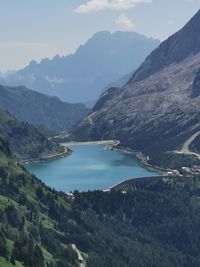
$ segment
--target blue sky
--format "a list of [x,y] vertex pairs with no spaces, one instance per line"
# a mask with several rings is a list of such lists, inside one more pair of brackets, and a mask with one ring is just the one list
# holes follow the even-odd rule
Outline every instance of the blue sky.
[[153,37],[163,40],[183,26],[200,8],[200,0],[16,0],[0,0],[0,30],[1,34],[0,41],[0,71],[4,72],[9,69],[18,69],[28,64],[30,60],[34,59],[38,61],[42,58],[47,57],[52,57],[57,54],[64,55],[74,52],[79,45],[84,43],[89,38],[97,31],[106,30],[113,32],[117,30],[132,30]]

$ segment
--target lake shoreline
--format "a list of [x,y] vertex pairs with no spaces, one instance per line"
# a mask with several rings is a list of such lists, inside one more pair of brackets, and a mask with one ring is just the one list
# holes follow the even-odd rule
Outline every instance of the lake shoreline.
[[118,190],[123,188],[123,185],[128,185],[128,187],[132,187],[132,184],[137,183],[135,184],[139,184],[145,182],[149,182],[156,179],[160,179],[162,177],[168,176],[168,172],[172,170],[168,169],[165,169],[148,163],[148,158],[141,152],[132,150],[131,148],[121,146],[117,145],[118,146],[111,145],[106,147],[109,149],[113,151],[117,151],[122,152],[126,154],[134,155],[137,158],[144,168],[150,171],[154,172],[154,171],[158,173],[160,175],[156,176],[138,177],[139,178],[126,179],[114,185],[113,185],[109,188],[104,190],[104,192],[106,192]]
[[91,145],[99,145],[114,146],[118,145],[120,142],[117,140],[103,140],[99,141],[94,141],[78,142],[73,142],[65,143],[61,143],[63,147],[64,146],[69,147],[73,146],[86,145],[84,146]]
[[109,145],[111,146],[106,147],[111,150],[123,152],[123,153],[132,155],[136,156],[136,157],[142,165],[144,167],[148,170],[152,171],[156,171],[157,172],[161,175],[166,175],[169,170],[169,169],[162,168],[158,166],[153,165],[148,163],[148,159],[146,155],[139,151],[135,151],[130,148],[117,145],[118,146],[113,145]]
[[35,163],[45,162],[47,161],[56,160],[65,157],[70,156],[73,151],[68,147],[74,146],[85,145],[90,145],[94,144],[99,145],[104,145],[109,146],[114,145],[119,141],[111,140],[104,140],[102,141],[96,141],[80,142],[62,143],[60,143],[60,147],[61,145],[65,150],[64,152],[56,154],[50,155],[45,156],[40,158],[29,159],[19,160],[18,163],[24,165],[24,164]]
[[144,167],[149,170],[151,171],[155,171],[162,175],[165,175],[169,170],[153,165],[149,164],[146,156],[139,151],[135,151],[128,147],[126,147],[120,146],[120,141],[118,140],[102,140],[100,141],[92,141],[80,142],[62,143],[63,146],[67,146],[67,147],[79,145],[105,145],[106,148],[111,150],[118,151],[122,152],[126,154],[130,154],[136,156],[137,158],[143,166]]
[[[152,172],[152,176],[151,174],[148,174],[150,175],[145,177],[145,181],[154,177],[154,178],[166,176],[169,170],[148,164],[148,157],[140,152],[139,151],[135,151],[128,147],[125,147],[121,146],[119,141],[117,140],[105,140],[101,141],[95,141],[81,142],[61,143],[60,145],[64,147],[65,149],[64,153],[58,154],[59,155],[48,156],[44,158],[40,159],[34,159],[23,161],[23,164],[40,163],[52,160],[55,160],[64,157],[68,156],[73,153],[73,147],[80,146],[98,145],[102,145],[107,149],[113,151],[117,151],[121,152],[125,154],[129,154],[135,156],[139,163],[143,168]],[[140,180],[144,180],[144,177],[140,176],[139,177],[124,179],[123,181],[123,176],[121,180],[121,181],[117,183],[112,185],[108,188],[100,189],[103,191],[110,191],[114,189],[119,187],[124,184],[129,184],[129,183],[133,184],[135,180],[137,180],[137,184]],[[153,172],[157,172],[157,175],[154,175]]]
[[[159,176],[159,172],[151,170],[151,173],[147,168],[142,166],[137,158],[130,155],[125,155],[124,151],[116,152],[118,151],[108,151],[108,148],[112,145],[118,145],[120,141],[107,141],[89,142],[85,142],[80,145],[80,143],[69,146],[69,142],[62,145],[70,148],[73,152],[70,157],[63,160],[53,161],[49,164],[44,164],[40,161],[39,165],[29,164],[28,170],[33,173],[49,186],[52,186],[58,190],[64,190],[64,192],[68,192],[78,190],[81,192],[90,190],[99,190],[103,191],[117,184],[133,178],[137,179],[141,177]],[[118,168],[115,168],[115,164]]]

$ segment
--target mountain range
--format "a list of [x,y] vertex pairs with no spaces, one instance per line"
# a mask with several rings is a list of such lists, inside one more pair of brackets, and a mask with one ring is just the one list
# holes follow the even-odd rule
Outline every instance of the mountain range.
[[200,10],[179,32],[171,36],[152,52],[135,72],[125,86],[121,88],[110,88],[102,94],[93,109],[90,115],[86,118],[76,127],[72,130],[72,137],[77,140],[119,139],[122,145],[137,150],[141,151],[150,157],[154,162],[158,163],[166,152],[178,149],[189,137],[200,129],[199,117],[200,95],[200,37],[199,33],[200,23]]
[[27,122],[36,126],[41,126],[51,130],[55,132],[59,132],[68,130],[82,119],[88,114],[89,110],[84,104],[72,104],[63,102],[57,97],[48,96],[28,89],[22,86],[20,87],[15,87],[1,86],[0,84],[0,107],[8,111],[19,120]]
[[118,32],[112,33],[105,31],[94,34],[85,44],[80,46],[74,54],[61,57],[57,55],[52,60],[45,58],[39,63],[33,61],[25,68],[4,76],[1,76],[0,83],[13,86],[18,86],[23,85],[39,92],[54,96],[58,96],[61,100],[69,102],[86,102],[96,100],[104,88],[109,84],[118,80],[123,76],[137,68],[151,51],[159,45],[159,40],[145,37],[146,36],[133,32]]

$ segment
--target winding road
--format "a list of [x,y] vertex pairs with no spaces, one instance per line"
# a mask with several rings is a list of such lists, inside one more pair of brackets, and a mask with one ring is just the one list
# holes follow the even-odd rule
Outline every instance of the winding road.
[[200,160],[200,154],[193,152],[190,150],[190,146],[193,141],[200,135],[200,131],[198,131],[198,132],[192,135],[184,144],[181,150],[179,151],[174,151],[179,154],[192,155],[197,156]]

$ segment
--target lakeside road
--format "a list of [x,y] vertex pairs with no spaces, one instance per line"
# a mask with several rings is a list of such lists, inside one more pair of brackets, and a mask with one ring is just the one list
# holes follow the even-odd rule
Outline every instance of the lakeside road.
[[56,154],[58,153],[53,154],[55,153],[45,156],[41,157],[41,160],[48,160],[56,158],[59,158],[68,154],[69,152],[68,148],[66,146],[60,145],[64,148],[64,152],[63,152]]
[[58,153],[52,153],[45,156],[41,156],[40,158],[36,159],[31,159],[23,160],[19,161],[20,164],[35,163],[43,161],[45,161],[57,159],[64,157],[70,154],[70,151],[67,146],[65,146],[61,144],[60,145],[64,148],[64,152]]

